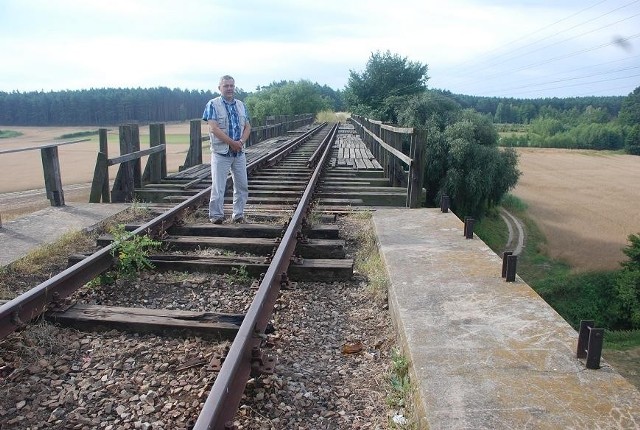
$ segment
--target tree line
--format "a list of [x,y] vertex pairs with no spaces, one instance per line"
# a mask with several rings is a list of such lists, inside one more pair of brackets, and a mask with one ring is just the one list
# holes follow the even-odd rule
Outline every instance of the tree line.
[[[201,117],[205,104],[212,98],[219,95],[217,92],[197,90],[170,89],[166,87],[143,89],[109,88],[67,91],[37,92],[0,92],[0,123],[4,126],[65,126],[88,125],[103,126],[134,122],[146,123],[156,122],[182,121]],[[246,101],[255,120],[254,124],[262,125],[266,116],[287,114],[316,113],[325,109],[339,110],[343,108],[341,93],[328,87],[306,81],[297,82],[283,81],[260,88],[256,93],[249,93],[237,88],[236,97],[241,100]]]

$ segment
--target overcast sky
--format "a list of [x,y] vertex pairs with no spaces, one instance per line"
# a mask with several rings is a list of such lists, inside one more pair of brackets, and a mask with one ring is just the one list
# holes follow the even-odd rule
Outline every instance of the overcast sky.
[[640,0],[397,0],[393,1],[363,0],[269,0],[221,1],[215,0],[0,0],[0,91],[50,91],[113,87],[164,87],[197,90],[216,90],[219,75],[233,74],[237,86],[249,92],[274,81],[303,79],[342,90],[348,83],[350,71],[362,73],[372,53],[389,51],[428,66],[428,86],[468,95],[528,98],[583,96],[626,95],[640,85]]

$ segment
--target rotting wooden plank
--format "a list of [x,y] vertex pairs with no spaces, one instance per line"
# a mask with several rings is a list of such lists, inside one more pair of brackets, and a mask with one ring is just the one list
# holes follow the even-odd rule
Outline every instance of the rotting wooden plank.
[[[233,269],[244,267],[250,276],[258,276],[267,270],[268,264],[263,257],[196,257],[186,260],[181,256],[151,256],[150,261],[158,270],[195,271],[217,273],[233,273]],[[304,259],[300,264],[291,264],[288,271],[291,281],[302,281],[306,280],[323,281],[341,280],[350,279],[353,274],[353,259]]]
[[166,335],[183,336],[187,335],[200,336],[210,339],[233,339],[244,318],[244,314],[226,314],[210,312],[118,307],[112,307],[82,304],[76,304],[65,310],[60,311],[50,310],[45,315],[46,319],[55,323],[80,329],[94,330],[99,329],[114,329],[130,331],[141,333],[153,333]]
[[[256,277],[266,272],[269,263],[265,257],[221,256],[206,256],[165,254],[149,255],[149,261],[157,271],[181,271],[226,274],[230,274],[241,268],[247,271],[249,276]],[[289,277],[294,281],[303,281],[307,280],[322,281],[344,280],[352,278],[353,272],[353,259],[315,259],[305,258],[298,264],[291,264],[289,268]],[[74,254],[69,257],[68,263],[69,267],[87,257],[81,254]],[[291,271],[295,265],[295,270]]]
[[[172,226],[167,232],[172,235],[185,236],[191,235],[196,236],[240,237],[255,237],[272,238],[281,237],[285,228],[284,225],[252,224],[226,224],[218,225],[208,223],[204,224],[194,224],[178,226]],[[340,231],[339,226],[327,224],[321,224],[308,227],[303,229],[303,233],[308,237],[312,239],[338,239]],[[130,225],[132,226],[127,225],[127,230],[134,229],[137,224]]]
[[[169,236],[162,239],[164,244],[171,250],[194,251],[200,249],[217,249],[239,253],[268,254],[276,249],[280,240],[276,238],[262,238],[183,236]],[[305,258],[345,258],[345,241],[333,239],[309,239],[304,243],[297,243],[295,254]],[[103,235],[97,239],[98,246],[106,246],[113,241],[112,235]]]

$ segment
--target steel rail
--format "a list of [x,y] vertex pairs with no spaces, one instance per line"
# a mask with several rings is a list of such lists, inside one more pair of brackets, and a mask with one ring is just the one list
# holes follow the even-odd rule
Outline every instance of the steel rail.
[[[112,254],[115,244],[110,244],[63,271],[26,292],[0,306],[0,339],[4,338],[16,330],[23,327],[30,321],[42,314],[50,304],[68,297],[89,281],[110,268],[115,260]],[[211,186],[200,192],[139,227],[131,233],[130,238],[136,235],[147,234],[154,236],[160,236],[178,219],[190,212],[205,204],[209,198]],[[318,125],[279,149],[281,155],[285,156],[289,148],[294,148],[300,145],[324,127],[327,123]],[[247,166],[249,172],[256,170],[268,163],[273,157],[273,153],[268,153],[258,158]]]
[[214,429],[219,430],[232,428],[230,424],[238,409],[242,395],[251,372],[253,354],[260,346],[282,284],[286,282],[286,274],[297,243],[297,235],[307,214],[324,165],[328,157],[338,129],[338,124],[335,124],[321,144],[325,148],[324,153],[313,173],[270,264],[239,329],[194,426],[194,430]]

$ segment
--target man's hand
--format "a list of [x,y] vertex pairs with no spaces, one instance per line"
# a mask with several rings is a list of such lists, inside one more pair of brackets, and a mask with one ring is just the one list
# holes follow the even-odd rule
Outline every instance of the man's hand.
[[243,149],[243,145],[241,141],[233,141],[232,144],[230,144],[231,149],[236,152],[241,152]]

